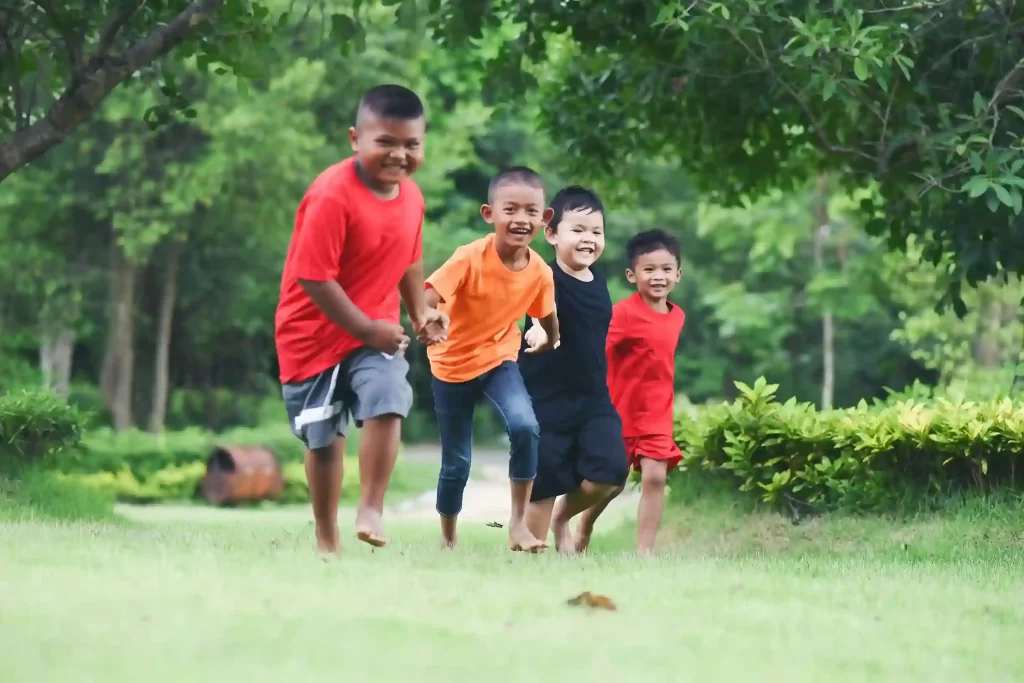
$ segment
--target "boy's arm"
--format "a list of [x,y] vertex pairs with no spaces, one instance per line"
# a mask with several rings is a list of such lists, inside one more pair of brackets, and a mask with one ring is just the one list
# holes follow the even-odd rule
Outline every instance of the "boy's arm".
[[606,355],[610,356],[614,351],[625,343],[627,337],[628,321],[627,311],[624,307],[616,306],[613,311],[606,340]]
[[294,258],[296,278],[302,288],[328,319],[362,342],[386,353],[394,353],[409,340],[400,326],[381,321],[373,321],[354,304],[337,281],[346,233],[345,213],[336,198],[311,196],[306,203],[302,229],[297,238]]
[[425,280],[425,293],[424,297],[427,307],[436,308],[439,304],[451,301],[462,285],[468,269],[469,260],[464,248],[459,247],[447,261]]
[[427,299],[425,290],[423,260],[419,258],[406,270],[399,284],[400,294],[410,318],[414,332],[418,335],[420,341],[429,345],[441,341],[446,334],[448,325],[448,316],[436,310],[436,304],[430,305]]
[[553,276],[549,268],[544,271],[543,281],[540,291],[527,313],[545,333],[547,337],[546,343],[531,347],[525,350],[532,353],[555,348],[559,343],[559,330],[555,304]]

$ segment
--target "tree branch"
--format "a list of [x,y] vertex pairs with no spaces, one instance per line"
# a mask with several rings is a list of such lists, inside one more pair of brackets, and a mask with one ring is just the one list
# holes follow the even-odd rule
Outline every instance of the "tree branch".
[[45,116],[26,128],[17,132],[7,141],[0,145],[0,182],[17,169],[40,157],[58,144],[72,131],[86,120],[117,85],[137,70],[169,52],[203,24],[223,5],[224,0],[196,0],[170,22],[160,26],[146,37],[132,45],[115,58],[94,63],[93,68],[82,73],[77,81],[73,81]]

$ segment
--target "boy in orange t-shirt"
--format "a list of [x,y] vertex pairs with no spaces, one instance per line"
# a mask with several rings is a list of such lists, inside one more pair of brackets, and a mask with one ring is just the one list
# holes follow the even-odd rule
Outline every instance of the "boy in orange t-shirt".
[[551,219],[552,210],[546,207],[545,189],[539,174],[525,167],[516,167],[495,175],[490,184],[487,203],[481,207],[481,216],[496,229],[494,233],[458,248],[450,259],[426,280],[426,303],[449,316],[448,339],[427,348],[433,376],[432,386],[442,450],[436,503],[445,547],[454,547],[457,541],[456,526],[471,465],[472,433],[475,404],[484,396],[493,403],[504,420],[511,444],[509,472],[511,488],[511,517],[509,525],[509,548],[537,553],[548,545],[531,534],[526,524],[525,513],[537,471],[539,426],[517,363],[522,338],[517,323],[525,314],[537,320],[546,333],[546,340],[524,350],[529,354],[553,348],[558,339],[552,270],[529,245],[542,226]]

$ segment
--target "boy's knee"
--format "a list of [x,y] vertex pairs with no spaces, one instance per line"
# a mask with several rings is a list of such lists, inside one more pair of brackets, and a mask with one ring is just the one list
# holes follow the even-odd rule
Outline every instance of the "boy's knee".
[[508,429],[510,438],[517,440],[524,439],[539,441],[540,433],[540,429],[539,424],[532,410],[521,410],[507,416],[508,422]]
[[589,496],[600,497],[605,498],[617,495],[616,490],[622,491],[621,488],[613,484],[593,482],[585,479],[580,486],[581,490]]
[[665,463],[647,458],[642,464],[641,476],[642,486],[657,490],[665,488],[667,481],[667,468]]

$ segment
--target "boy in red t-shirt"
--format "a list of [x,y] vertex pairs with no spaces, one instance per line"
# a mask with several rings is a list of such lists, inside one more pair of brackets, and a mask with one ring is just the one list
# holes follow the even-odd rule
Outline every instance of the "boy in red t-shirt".
[[421,233],[425,200],[411,176],[422,164],[425,123],[423,105],[416,93],[397,85],[380,85],[368,91],[360,101],[354,126],[349,132],[353,156],[326,169],[312,182],[299,206],[284,267],[275,322],[275,339],[284,401],[292,431],[307,447],[305,466],[315,520],[318,550],[329,555],[338,551],[337,507],[340,495],[346,430],[350,416],[362,431],[359,451],[360,499],[356,518],[357,538],[379,548],[387,543],[380,528],[384,496],[397,457],[402,419],[408,415],[413,400],[404,351],[410,340],[399,323],[401,297],[420,341],[428,345],[445,339],[448,318],[425,304]]
[[[608,384],[612,401],[622,419],[627,455],[631,466],[641,473],[641,498],[638,506],[637,553],[652,554],[663,510],[667,475],[683,458],[673,436],[674,383],[675,351],[686,319],[682,309],[668,301],[668,296],[680,279],[680,246],[675,237],[661,230],[649,230],[633,236],[626,245],[628,264],[627,279],[638,287],[635,294],[615,304],[607,337]],[[577,534],[587,537],[598,516],[608,504],[609,499],[582,513]]]

